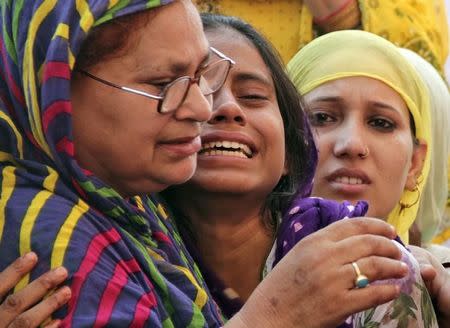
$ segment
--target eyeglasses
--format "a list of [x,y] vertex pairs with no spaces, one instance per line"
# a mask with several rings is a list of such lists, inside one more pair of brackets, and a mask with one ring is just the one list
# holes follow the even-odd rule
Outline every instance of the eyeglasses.
[[178,109],[185,100],[192,84],[197,83],[203,95],[207,97],[218,91],[223,85],[231,68],[235,63],[233,60],[214,48],[210,47],[211,51],[221,59],[209,64],[198,73],[196,77],[184,76],[178,78],[166,85],[158,95],[151,94],[144,91],[116,84],[98,77],[86,71],[78,69],[77,72],[81,73],[99,82],[126,92],[136,94],[150,99],[159,100],[157,111],[160,113],[169,113]]

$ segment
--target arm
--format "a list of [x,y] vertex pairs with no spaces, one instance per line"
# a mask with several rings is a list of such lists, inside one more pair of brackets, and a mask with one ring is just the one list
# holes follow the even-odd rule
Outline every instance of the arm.
[[325,32],[347,29],[360,28],[366,31],[382,36],[397,45],[415,51],[433,65],[441,74],[448,54],[448,24],[445,17],[445,3],[441,0],[393,1],[384,1],[382,5],[373,5],[369,0],[303,0],[314,18],[314,22]]
[[339,0],[335,1],[331,0],[304,0],[304,2],[310,11],[314,19],[314,23],[320,27],[324,32],[330,32],[340,30],[356,28],[361,22],[361,14],[357,0]]
[[351,263],[356,261],[361,270],[371,281],[390,278],[399,278],[406,275],[408,268],[399,261],[400,251],[390,239],[395,237],[395,232],[389,225],[378,219],[361,218],[357,220],[344,220],[334,223],[319,231],[301,240],[279,263],[260,284],[238,314],[229,321],[225,327],[334,327],[344,322],[351,314],[388,302],[398,296],[400,288],[394,284],[373,285],[360,289],[354,288],[356,275]]
[[304,2],[307,6],[313,16],[318,19],[322,19],[329,16],[334,14],[344,7],[344,6],[349,5],[349,2],[354,2],[352,3],[357,4],[357,0],[304,0]]
[[[52,313],[66,303],[67,303],[71,295],[70,289],[63,287],[57,290],[48,297],[43,300],[41,299],[67,278],[67,271],[61,267],[61,270],[48,272],[34,281],[19,292],[12,294],[4,299],[0,306],[0,318],[2,318],[0,325],[1,328],[9,326],[14,327],[37,327],[50,317]],[[10,265],[2,272],[0,272],[0,299],[2,299],[7,295],[8,291],[16,285],[24,275],[30,272],[37,262],[37,256],[33,253],[28,253],[23,257],[19,258]],[[45,327],[48,328],[57,327],[61,321],[55,320]]]

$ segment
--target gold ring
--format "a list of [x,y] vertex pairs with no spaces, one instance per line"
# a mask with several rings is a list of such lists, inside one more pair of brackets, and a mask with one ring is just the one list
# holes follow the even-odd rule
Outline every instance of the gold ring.
[[354,282],[355,284],[355,288],[362,288],[366,287],[369,283],[369,281],[368,277],[362,274],[356,262],[352,262],[352,266],[356,274],[356,278]]

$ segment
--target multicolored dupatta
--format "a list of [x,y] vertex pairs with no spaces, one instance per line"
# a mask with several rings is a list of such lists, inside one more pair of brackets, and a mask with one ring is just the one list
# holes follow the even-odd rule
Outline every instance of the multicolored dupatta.
[[55,317],[64,318],[64,326],[85,327],[100,326],[131,327],[213,327],[221,325],[221,317],[210,297],[200,274],[159,202],[153,198],[143,196],[125,199],[94,176],[83,171],[74,159],[70,95],[70,78],[76,56],[86,35],[95,26],[117,17],[166,4],[168,0],[1,0],[0,5],[0,207],[0,270],[19,256],[31,250],[38,254],[40,261],[36,269],[22,280],[16,289],[20,289],[30,281],[50,269],[63,265],[69,270],[68,284],[72,289],[73,296],[68,306],[57,312]]

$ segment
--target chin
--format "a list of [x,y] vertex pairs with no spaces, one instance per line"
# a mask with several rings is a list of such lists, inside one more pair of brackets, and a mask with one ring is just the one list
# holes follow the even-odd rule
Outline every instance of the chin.
[[168,176],[167,177],[167,187],[184,183],[191,179],[195,172],[196,166],[197,165],[193,165],[191,166],[186,166],[174,168],[174,169],[167,172]]

